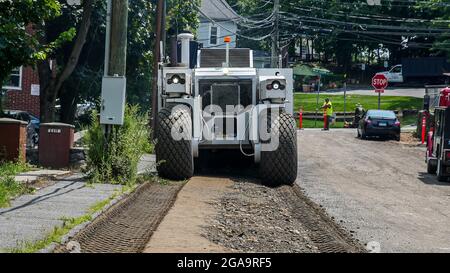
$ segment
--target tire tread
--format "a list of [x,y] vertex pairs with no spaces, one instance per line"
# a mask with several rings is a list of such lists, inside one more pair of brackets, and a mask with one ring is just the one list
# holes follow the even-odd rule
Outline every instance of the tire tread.
[[297,134],[295,121],[292,116],[284,112],[281,112],[278,118],[275,119],[272,125],[273,130],[278,130],[274,133],[279,135],[279,146],[277,150],[268,152],[261,152],[260,172],[260,176],[264,184],[269,186],[292,185],[295,181],[297,177],[297,164],[298,160],[297,149]]
[[[191,142],[189,136],[192,129],[192,122],[189,108],[185,107],[179,107],[173,112],[169,109],[164,108],[159,111],[158,116],[156,132],[156,137],[157,141],[155,147],[157,167],[158,174],[162,177],[173,180],[183,180],[191,178],[193,175],[194,166]],[[173,126],[181,127],[189,129],[183,132],[185,138],[177,141],[172,138],[171,133]]]

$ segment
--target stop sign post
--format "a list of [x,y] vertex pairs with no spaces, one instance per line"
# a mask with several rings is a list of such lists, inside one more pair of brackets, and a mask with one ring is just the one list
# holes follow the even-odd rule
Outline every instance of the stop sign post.
[[376,74],[372,79],[372,85],[377,93],[378,93],[378,108],[380,111],[381,107],[381,93],[384,93],[384,91],[387,87],[388,85],[388,80],[385,75],[381,74]]

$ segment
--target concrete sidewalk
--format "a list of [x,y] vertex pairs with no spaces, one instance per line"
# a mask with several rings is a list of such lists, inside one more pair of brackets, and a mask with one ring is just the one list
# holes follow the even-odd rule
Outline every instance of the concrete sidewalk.
[[153,154],[144,154],[141,158],[138,164],[138,168],[137,172],[139,175],[144,174],[155,173],[157,172],[156,167],[156,156]]
[[48,179],[57,180],[70,175],[73,172],[69,171],[51,170],[44,169],[40,169],[42,170],[28,171],[30,172],[21,173],[15,176],[15,181],[24,183],[28,182],[32,182],[41,179]]
[[55,226],[61,226],[64,218],[80,217],[88,213],[89,208],[98,202],[105,200],[114,194],[114,190],[118,190],[122,187],[118,185],[102,184],[96,184],[92,186],[87,186],[83,178],[82,174],[75,174],[59,179],[52,185],[39,190],[33,194],[20,196],[11,203],[11,207],[0,209],[0,251],[7,251],[14,248],[20,248],[25,243],[33,242],[43,239],[53,230]]
[[[73,174],[69,171],[64,171],[41,169],[42,170],[32,171],[16,175],[15,180],[19,182],[30,182],[42,179],[44,180],[48,179],[52,181],[48,186],[38,190],[33,194],[20,196],[11,202],[11,207],[7,208],[0,208],[0,252],[16,248],[20,248],[25,243],[34,242],[45,238],[55,227],[63,224],[63,218],[75,218],[85,215],[92,206],[99,202],[107,199],[114,194],[115,190],[120,190],[122,186],[118,185],[104,184],[87,185],[82,173],[77,173]],[[141,158],[138,167],[138,174],[152,173],[156,172],[155,155],[147,154]]]

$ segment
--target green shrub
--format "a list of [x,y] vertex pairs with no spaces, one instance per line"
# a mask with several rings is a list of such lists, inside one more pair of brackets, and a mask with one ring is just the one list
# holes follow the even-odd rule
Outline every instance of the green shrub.
[[93,183],[132,184],[136,181],[138,163],[143,154],[152,149],[149,139],[150,133],[147,125],[148,121],[147,115],[139,114],[139,106],[127,106],[125,112],[124,122],[123,126],[113,126],[107,140],[103,131],[102,125],[100,125],[97,112],[92,112],[92,122],[86,133],[84,141],[88,148],[86,166],[85,172]]

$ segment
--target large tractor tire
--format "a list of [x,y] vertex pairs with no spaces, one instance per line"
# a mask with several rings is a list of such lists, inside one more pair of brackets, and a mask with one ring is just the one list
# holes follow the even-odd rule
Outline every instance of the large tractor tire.
[[[192,177],[194,170],[194,164],[191,140],[192,136],[192,122],[190,109],[186,106],[176,106],[173,110],[169,109],[162,109],[158,114],[156,132],[156,143],[155,148],[158,174],[162,177],[173,180],[184,180]],[[174,138],[172,135],[172,132],[176,132],[178,137]]]
[[292,185],[295,181],[297,177],[297,140],[296,125],[292,116],[286,113],[282,112],[271,122],[269,117],[267,120],[268,126],[272,125],[271,133],[272,137],[279,137],[279,144],[277,149],[273,151],[262,151],[260,165],[260,176],[264,185],[274,187],[282,185]]

